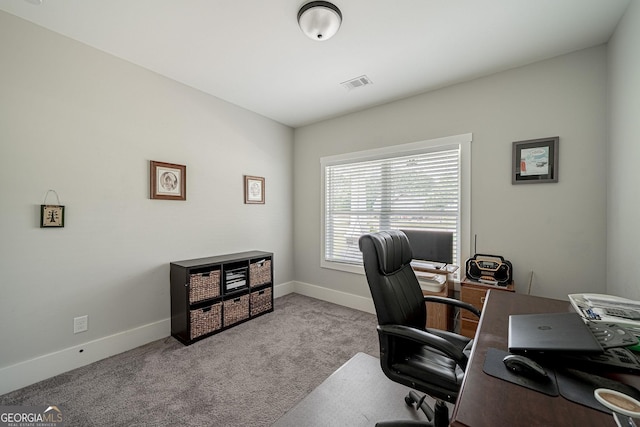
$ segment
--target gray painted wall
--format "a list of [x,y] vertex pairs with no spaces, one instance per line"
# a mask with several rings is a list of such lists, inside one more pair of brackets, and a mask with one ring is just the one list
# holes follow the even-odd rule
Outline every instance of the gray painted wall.
[[[503,255],[513,263],[517,292],[527,292],[530,275],[534,271],[531,291],[534,295],[561,298],[572,292],[605,292],[606,197],[605,193],[606,119],[606,48],[601,46],[530,65],[301,128],[295,130],[294,165],[294,218],[295,276],[298,281],[364,296],[370,295],[364,276],[320,268],[320,157],[465,133],[472,133],[472,233],[478,236],[478,252]],[[551,136],[560,136],[559,182],[555,184],[511,185],[512,142]]]
[[632,1],[609,44],[609,125],[610,129],[609,170],[607,191],[608,223],[607,291],[612,294],[640,300],[640,263],[637,259],[640,245],[640,136],[640,49],[638,45],[640,38],[640,1]]
[[[0,11],[0,182],[4,182],[0,191],[0,338],[0,368],[14,363],[169,318],[169,262],[254,249],[275,252],[275,284],[292,281],[292,129],[34,25]],[[187,202],[149,200],[149,159],[187,165]],[[48,189],[55,189],[67,210],[65,229],[39,229],[39,207]],[[244,205],[243,174],[266,177],[266,205]],[[89,332],[73,335],[73,317],[89,314]]]

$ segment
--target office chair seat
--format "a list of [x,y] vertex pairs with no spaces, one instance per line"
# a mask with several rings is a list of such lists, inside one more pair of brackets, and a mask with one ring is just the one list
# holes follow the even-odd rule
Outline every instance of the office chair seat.
[[[462,383],[473,340],[452,332],[425,327],[427,316],[425,301],[447,304],[470,311],[479,316],[479,311],[469,304],[447,297],[424,296],[411,266],[412,252],[406,235],[400,231],[385,231],[361,236],[359,243],[367,279],[374,303],[377,317],[381,367],[386,376],[393,381],[418,390],[436,399],[435,412],[424,401],[424,397],[420,397],[412,390],[405,399],[406,403],[421,409],[430,421],[425,425],[448,426],[448,410],[445,402],[455,403]],[[378,425],[408,425],[404,422],[378,423]]]
[[444,390],[449,390],[449,394],[456,394],[462,382],[464,376],[464,372],[454,360],[442,353],[428,348],[424,346],[415,346],[408,349],[403,360],[396,360],[391,366],[392,369],[401,374],[415,378],[428,377],[428,382],[434,386],[440,387]]

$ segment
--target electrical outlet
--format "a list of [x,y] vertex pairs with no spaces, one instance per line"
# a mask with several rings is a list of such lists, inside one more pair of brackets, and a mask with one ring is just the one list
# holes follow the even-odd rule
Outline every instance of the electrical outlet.
[[88,330],[88,315],[78,317],[74,318],[74,334],[80,333]]

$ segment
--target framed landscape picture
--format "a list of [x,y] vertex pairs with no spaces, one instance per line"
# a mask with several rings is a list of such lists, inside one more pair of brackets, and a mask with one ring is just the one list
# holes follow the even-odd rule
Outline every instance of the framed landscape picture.
[[559,137],[551,137],[547,138],[513,142],[512,161],[512,184],[551,183],[558,182],[558,155]]

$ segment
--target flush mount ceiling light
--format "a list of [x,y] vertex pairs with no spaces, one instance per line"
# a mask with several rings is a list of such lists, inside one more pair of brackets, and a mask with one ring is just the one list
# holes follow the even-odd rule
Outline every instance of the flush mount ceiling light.
[[298,22],[301,29],[305,35],[314,40],[319,41],[327,40],[336,34],[341,24],[342,18],[341,11],[332,3],[325,1],[312,1],[302,6],[298,13]]

